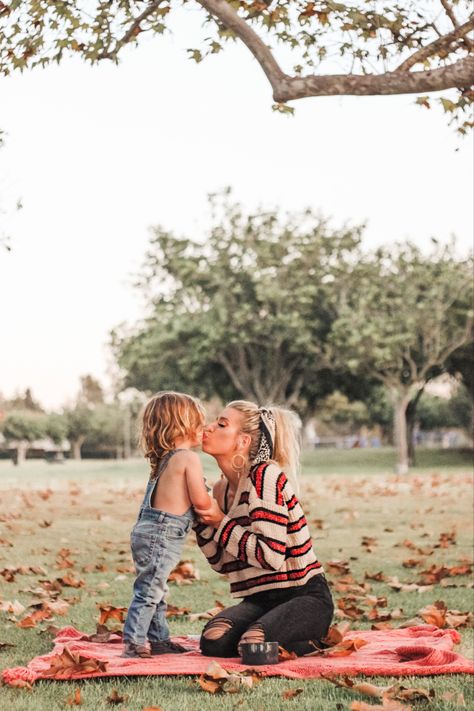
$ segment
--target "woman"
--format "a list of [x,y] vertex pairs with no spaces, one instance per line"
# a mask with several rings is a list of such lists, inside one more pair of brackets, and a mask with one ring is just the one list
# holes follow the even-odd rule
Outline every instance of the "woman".
[[214,499],[209,509],[197,511],[200,521],[195,527],[198,543],[214,570],[229,577],[232,597],[244,598],[239,604],[225,609],[206,624],[200,642],[202,653],[209,656],[233,657],[237,655],[239,643],[250,642],[276,641],[287,650],[301,655],[313,652],[327,632],[331,622],[334,608],[323,570],[314,553],[306,520],[298,499],[297,471],[299,460],[299,421],[294,413],[277,407],[261,408],[248,401],[235,401],[228,404],[217,419],[204,429],[202,450],[215,457],[224,477],[214,487]]

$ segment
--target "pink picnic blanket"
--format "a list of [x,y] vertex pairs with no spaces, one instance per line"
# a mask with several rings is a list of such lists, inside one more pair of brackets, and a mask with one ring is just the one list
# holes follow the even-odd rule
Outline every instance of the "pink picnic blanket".
[[[474,673],[474,663],[461,655],[452,651],[454,645],[460,642],[460,634],[455,629],[441,629],[427,624],[400,629],[377,631],[351,631],[343,639],[357,638],[366,640],[367,644],[348,656],[342,657],[302,657],[277,664],[254,667],[267,676],[281,676],[291,678],[316,678],[322,675],[355,675],[359,674],[392,676],[411,675],[431,675],[461,673]],[[197,675],[205,672],[213,658],[204,656],[198,651],[198,637],[174,637],[175,641],[192,648],[188,653],[155,656],[150,659],[135,659],[121,658],[122,644],[119,635],[113,635],[107,643],[98,643],[80,639],[86,635],[71,627],[65,627],[58,632],[52,652],[35,658],[26,666],[5,669],[2,674],[3,681],[8,684],[20,679],[32,683],[38,679],[52,678],[47,672],[52,656],[61,654],[65,646],[73,653],[107,662],[105,671],[76,673],[52,677],[56,679],[72,679],[115,676],[150,675]],[[227,671],[242,671],[249,668],[241,664],[238,658],[217,658],[217,662]]]

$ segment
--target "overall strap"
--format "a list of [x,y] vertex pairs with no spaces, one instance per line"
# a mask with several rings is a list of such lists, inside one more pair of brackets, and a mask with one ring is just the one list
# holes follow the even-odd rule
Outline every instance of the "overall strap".
[[144,502],[144,506],[151,507],[151,502],[154,490],[155,490],[160,478],[162,474],[166,468],[173,455],[184,449],[174,449],[167,452],[161,460],[159,464],[155,475],[152,480],[148,484]]

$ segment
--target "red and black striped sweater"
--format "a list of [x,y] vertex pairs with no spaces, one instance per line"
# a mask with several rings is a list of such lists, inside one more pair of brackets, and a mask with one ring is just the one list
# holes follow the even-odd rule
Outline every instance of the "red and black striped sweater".
[[226,514],[217,529],[198,523],[194,526],[198,544],[214,570],[229,577],[231,596],[243,597],[265,590],[303,585],[313,576],[323,572],[323,568],[316,558],[304,513],[289,481],[286,476],[274,462],[268,462],[254,466],[248,475],[240,479],[232,507]]

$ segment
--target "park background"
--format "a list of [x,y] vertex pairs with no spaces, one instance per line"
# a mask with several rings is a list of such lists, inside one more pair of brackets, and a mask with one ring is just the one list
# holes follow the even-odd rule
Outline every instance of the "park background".
[[[0,358],[0,466],[2,510],[2,639],[17,645],[2,652],[6,664],[18,664],[49,648],[48,634],[37,635],[51,620],[31,629],[17,625],[29,611],[7,606],[16,599],[26,608],[40,599],[38,581],[60,577],[61,549],[74,560],[71,586],[56,582],[56,593],[69,607],[62,621],[93,630],[97,603],[127,606],[132,578],[126,543],[148,470],[137,449],[136,421],[145,397],[160,388],[181,388],[204,398],[211,417],[225,400],[238,396],[279,401],[297,409],[306,425],[303,479],[307,512],[320,556],[337,586],[338,563],[360,583],[366,573],[384,573],[371,587],[377,598],[388,597],[388,625],[403,623],[440,598],[452,609],[464,611],[469,604],[471,527],[470,497],[472,442],[472,256],[472,137],[458,135],[441,110],[420,106],[410,97],[308,99],[295,105],[294,116],[271,112],[270,90],[243,48],[231,45],[223,55],[195,66],[186,56],[200,20],[180,11],[173,21],[174,35],[127,50],[120,65],[87,66],[77,61],[2,78],[0,303],[2,330]],[[164,708],[226,707],[226,700],[202,698],[187,682],[146,680],[142,685],[121,683],[132,709],[154,702]],[[228,600],[224,583],[211,574],[190,541],[186,553],[201,574],[200,580],[172,588],[172,603],[195,612]],[[71,689],[40,685],[31,698],[8,692],[13,708],[62,708]],[[300,708],[350,706],[347,692],[305,683]],[[457,693],[471,693],[462,678],[436,680],[436,708],[456,708]],[[271,681],[243,704],[255,708],[279,696],[286,683]],[[88,684],[83,693],[86,706],[100,708],[113,683]],[[198,631],[203,623],[182,614],[173,621],[176,631]],[[371,618],[363,611],[349,613],[355,625],[368,626],[383,615],[384,608]],[[464,631],[463,653],[470,653],[471,632]],[[203,459],[211,482],[218,474],[207,459]]]

